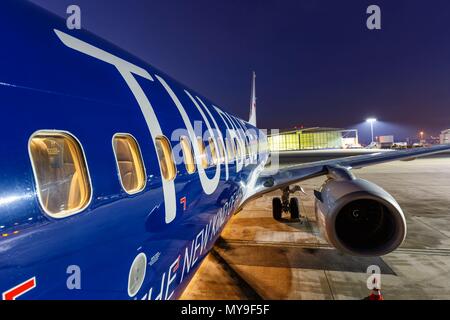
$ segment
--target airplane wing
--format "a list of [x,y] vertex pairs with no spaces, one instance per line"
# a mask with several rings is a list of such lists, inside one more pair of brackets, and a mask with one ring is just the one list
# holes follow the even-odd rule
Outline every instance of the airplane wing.
[[249,192],[244,197],[242,205],[253,199],[261,196],[265,194],[305,180],[320,176],[329,174],[331,168],[344,168],[348,170],[360,168],[381,163],[399,160],[407,161],[416,159],[416,158],[450,151],[450,145],[439,145],[431,147],[421,148],[400,151],[384,152],[355,156],[291,165],[274,170],[269,167],[263,170],[255,181],[252,188],[248,188]]
[[272,152],[271,155],[275,157],[278,157],[280,166],[292,165],[296,165],[302,163],[312,162],[348,157],[353,156],[373,154],[376,153],[383,153],[396,151],[391,149],[325,149],[323,150],[312,150],[290,151],[286,151]]

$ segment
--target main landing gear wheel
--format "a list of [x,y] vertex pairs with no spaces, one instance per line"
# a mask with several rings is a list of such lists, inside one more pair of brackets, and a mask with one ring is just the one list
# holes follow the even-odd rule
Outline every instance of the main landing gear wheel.
[[272,202],[273,218],[276,220],[281,220],[283,208],[282,203],[280,198],[273,198]]
[[289,210],[291,217],[292,220],[296,220],[300,219],[300,215],[299,204],[298,198],[294,198],[291,198],[289,202]]
[[300,213],[299,201],[298,198],[294,197],[291,198],[290,195],[298,191],[303,192],[301,193],[306,194],[303,189],[299,186],[293,186],[293,189],[288,186],[281,189],[282,194],[281,198],[273,198],[272,204],[273,216],[274,220],[281,220],[283,212],[290,213],[291,220],[299,220],[301,216]]

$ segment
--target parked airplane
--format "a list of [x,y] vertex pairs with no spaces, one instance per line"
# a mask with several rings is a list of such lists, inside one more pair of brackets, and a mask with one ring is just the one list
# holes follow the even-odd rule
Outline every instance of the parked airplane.
[[359,255],[383,255],[397,248],[405,238],[406,228],[403,212],[393,197],[376,185],[354,177],[350,169],[398,159],[408,159],[449,150],[449,146],[367,155],[295,165],[275,172],[265,170],[269,157],[266,135],[253,125],[256,120],[255,110],[252,123],[241,120],[146,63],[85,31],[67,31],[63,20],[25,1],[2,0],[0,18],[3,48],[0,52],[0,98],[3,114],[0,130],[3,137],[0,152],[0,291],[4,299],[173,299],[180,296],[231,215],[252,199],[274,190],[283,189],[283,197],[273,200],[273,216],[278,219],[284,211],[298,217],[298,201],[290,196],[290,186],[303,180],[326,174],[330,178],[316,194],[318,220],[331,244],[347,253]]

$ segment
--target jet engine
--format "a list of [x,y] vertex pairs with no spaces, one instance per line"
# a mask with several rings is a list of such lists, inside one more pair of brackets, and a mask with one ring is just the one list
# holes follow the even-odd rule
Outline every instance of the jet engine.
[[317,220],[321,230],[331,245],[342,251],[353,255],[366,256],[381,256],[391,252],[401,245],[405,238],[407,228],[403,212],[396,200],[388,193],[380,187],[366,180],[356,178],[348,172],[344,174],[338,174],[326,181],[319,191],[315,191],[316,199],[315,208]]

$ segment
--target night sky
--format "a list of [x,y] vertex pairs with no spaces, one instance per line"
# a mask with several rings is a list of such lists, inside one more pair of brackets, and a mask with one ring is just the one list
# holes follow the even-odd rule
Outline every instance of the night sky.
[[[424,129],[428,136],[450,127],[450,0],[392,0],[382,1],[350,0],[300,0],[288,1],[266,0],[96,0],[32,0],[36,3],[64,17],[67,5],[78,4],[82,11],[82,27],[89,30],[140,57],[190,87],[198,91],[219,105],[243,118],[248,119],[251,71],[257,72],[258,126],[262,128],[287,128],[302,125],[306,127],[319,126],[358,128],[363,141],[368,139],[370,130],[364,119],[369,116],[377,116],[376,134],[396,134],[396,140],[417,136],[417,132]],[[369,31],[366,27],[366,8],[372,4],[380,5],[382,14],[382,30]]]

